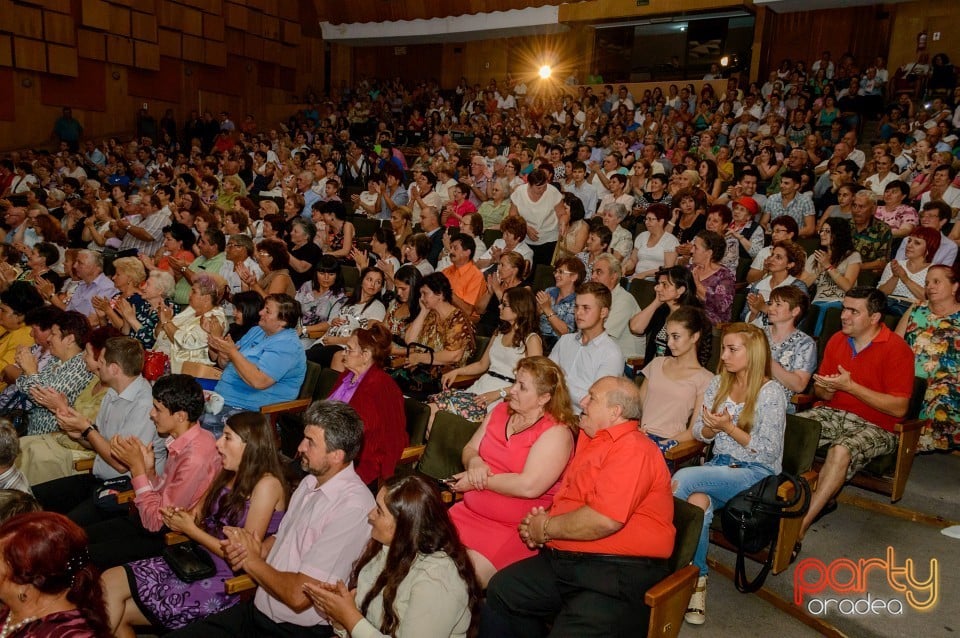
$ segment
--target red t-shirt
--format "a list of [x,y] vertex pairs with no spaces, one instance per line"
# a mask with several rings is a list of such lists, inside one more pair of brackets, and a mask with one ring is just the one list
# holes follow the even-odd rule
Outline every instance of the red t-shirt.
[[669,471],[657,446],[639,429],[637,421],[628,421],[600,431],[592,439],[581,432],[575,453],[553,502],[550,514],[556,516],[576,510],[585,505],[610,518],[624,524],[623,528],[608,537],[591,541],[556,540],[547,544],[557,550],[656,558],[669,558],[674,548],[673,503]]
[[[849,372],[853,381],[872,390],[893,396],[908,398],[912,396],[914,380],[914,355],[909,345],[899,336],[891,331],[885,324],[881,324],[880,331],[867,347],[858,353],[854,353],[852,339],[841,332],[835,333],[828,342],[819,370],[820,376],[837,374],[839,365]],[[888,431],[892,432],[899,418],[889,415],[867,405],[849,392],[836,391],[832,399],[823,403],[828,407],[852,413]]]

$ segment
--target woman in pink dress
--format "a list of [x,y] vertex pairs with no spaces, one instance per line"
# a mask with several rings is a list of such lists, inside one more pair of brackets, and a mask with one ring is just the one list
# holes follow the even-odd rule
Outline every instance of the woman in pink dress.
[[468,551],[482,588],[498,570],[534,554],[521,540],[517,532],[519,521],[534,507],[549,508],[574,448],[575,416],[562,370],[545,356],[523,358],[517,365],[514,384],[506,394],[506,401],[494,409],[464,448],[462,459],[466,470],[454,476],[453,491],[464,492],[464,499],[450,510],[450,515]]

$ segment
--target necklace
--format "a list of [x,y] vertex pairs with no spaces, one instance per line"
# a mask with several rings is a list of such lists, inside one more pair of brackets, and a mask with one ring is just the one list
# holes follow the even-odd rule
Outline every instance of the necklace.
[[33,616],[27,617],[15,624],[11,625],[10,624],[14,614],[10,613],[0,630],[0,638],[6,638],[28,624],[38,619]]

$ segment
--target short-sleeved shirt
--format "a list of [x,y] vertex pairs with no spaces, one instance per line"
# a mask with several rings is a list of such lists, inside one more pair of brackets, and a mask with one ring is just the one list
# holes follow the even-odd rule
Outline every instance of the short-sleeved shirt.
[[[576,293],[572,293],[563,298],[559,298],[560,292],[557,287],[550,287],[545,292],[553,300],[552,305],[552,312],[556,314],[567,326],[570,331],[575,330],[575,318],[574,314]],[[550,336],[555,336],[557,334],[544,314],[540,316],[540,331],[541,335]]]
[[[770,343],[772,359],[776,361],[785,369],[790,372],[802,370],[813,374],[817,368],[817,346],[812,337],[799,330],[795,330],[785,339],[779,343],[773,343],[771,327],[767,326],[764,330]],[[787,401],[787,410],[791,413],[795,410],[791,400],[795,392],[783,386],[784,393]]]
[[[370,537],[370,528],[366,515],[376,506],[373,496],[350,465],[318,487],[316,477],[309,475],[303,479],[291,498],[290,503],[266,560],[271,567],[282,572],[302,573],[320,581],[334,583],[340,580],[347,581],[353,564]],[[285,622],[304,627],[330,624],[310,605],[298,613],[282,603],[260,587],[255,598],[255,607],[276,623]]]
[[[837,373],[839,365],[850,372],[852,380],[874,391],[902,398],[909,398],[913,393],[914,354],[904,339],[892,332],[885,324],[880,324],[880,331],[867,347],[855,353],[852,339],[841,332],[834,334],[827,344],[819,370],[820,375],[832,375]],[[899,419],[869,406],[849,393],[837,391],[831,400],[824,402],[826,406],[852,413],[890,432]]]
[[623,376],[624,356],[617,344],[605,331],[584,344],[580,330],[561,336],[549,356],[565,373],[568,388],[576,413],[580,412],[579,402],[587,393],[591,385],[598,379],[605,376]]
[[306,374],[306,354],[293,328],[287,328],[268,336],[260,326],[255,326],[237,343],[240,353],[276,383],[267,388],[256,391],[241,378],[234,365],[228,365],[216,387],[216,391],[223,396],[226,405],[257,411],[264,405],[296,399]]
[[863,262],[867,263],[879,260],[885,260],[889,259],[892,240],[892,234],[890,227],[872,217],[870,223],[863,231],[859,231],[851,218],[850,222],[854,247],[861,256]]
[[782,194],[776,193],[768,198],[764,211],[773,219],[782,215],[788,215],[796,221],[799,227],[803,228],[805,216],[806,217],[815,215],[815,210],[812,200],[803,194],[796,194],[789,204],[784,206],[782,199]]
[[461,267],[452,265],[442,271],[450,282],[453,294],[459,297],[469,304],[475,305],[480,296],[486,291],[486,285],[483,274],[472,260]]
[[531,200],[528,194],[528,185],[519,186],[512,194],[510,198],[513,205],[515,205],[519,214],[529,226],[535,229],[538,234],[538,239],[534,241],[528,236],[525,242],[530,245],[538,245],[556,242],[559,236],[559,221],[556,214],[555,208],[563,199],[562,194],[554,187],[548,186],[537,202]]
[[590,541],[556,540],[547,543],[551,547],[565,551],[659,558],[669,557],[673,550],[675,531],[672,521],[673,503],[669,472],[656,445],[639,430],[637,421],[627,421],[597,432],[593,438],[581,433],[575,454],[555,496],[550,513],[554,517],[586,506],[624,525],[620,530],[604,538]]

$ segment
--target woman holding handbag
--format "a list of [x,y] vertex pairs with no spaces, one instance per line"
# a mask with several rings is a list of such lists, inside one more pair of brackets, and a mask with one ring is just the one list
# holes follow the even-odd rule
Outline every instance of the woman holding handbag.
[[732,323],[723,330],[720,372],[705,390],[702,408],[693,427],[693,438],[714,445],[712,458],[701,466],[680,469],[674,476],[674,495],[702,508],[705,512],[702,530],[693,563],[700,569],[700,576],[684,617],[687,622],[698,625],[705,623],[705,601],[707,574],[706,560],[710,529],[715,511],[721,509],[731,498],[766,477],[780,473],[783,450],[783,439],[786,417],[786,401],[783,389],[772,377],[770,349],[766,336],[760,328],[747,323]]
[[181,581],[165,557],[149,558],[109,569],[102,575],[110,623],[115,635],[122,638],[135,636],[135,626],[152,626],[166,630],[178,629],[200,618],[227,608],[239,601],[239,596],[224,594],[222,581],[235,575],[223,559],[222,540],[224,526],[240,526],[260,539],[276,532],[286,507],[287,491],[274,442],[274,435],[264,417],[254,412],[239,412],[229,418],[216,445],[223,466],[195,512],[172,507],[163,511],[164,524],[171,530],[183,534],[199,546],[195,550],[210,555],[216,572],[210,577],[187,584]]

